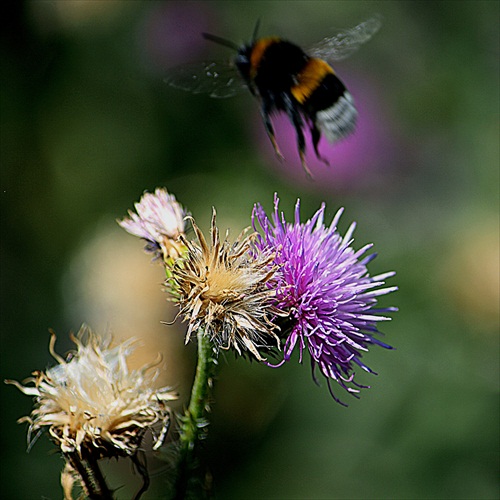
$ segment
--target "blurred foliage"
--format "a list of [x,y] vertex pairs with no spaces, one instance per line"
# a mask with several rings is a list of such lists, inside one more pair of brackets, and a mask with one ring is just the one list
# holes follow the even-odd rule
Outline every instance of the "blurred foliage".
[[[248,224],[253,203],[259,201],[270,209],[274,191],[279,192],[282,207],[290,215],[296,197],[302,198],[302,215],[308,218],[323,200],[330,217],[340,205],[347,207],[340,229],[357,220],[356,246],[373,240],[379,256],[371,265],[372,274],[395,268],[400,291],[382,302],[399,305],[400,311],[383,330],[396,351],[373,350],[365,358],[379,376],[360,375],[371,388],[342,408],[331,399],[326,388],[313,385],[307,363],[274,370],[227,356],[218,382],[212,429],[205,448],[213,472],[217,498],[498,498],[498,401],[499,61],[498,1],[377,1],[134,2],[110,1],[7,1],[1,3],[1,378],[21,379],[51,363],[47,347],[49,326],[59,334],[59,353],[70,347],[66,332],[77,331],[82,321],[113,332],[123,325],[140,337],[153,319],[174,356],[164,352],[167,362],[180,368],[169,372],[169,383],[187,392],[193,367],[192,345],[182,348],[182,332],[159,323],[174,316],[162,301],[160,272],[151,280],[151,265],[138,243],[115,227],[114,219],[124,216],[144,190],[166,185],[206,229],[213,205],[221,228],[230,227],[233,237]],[[375,156],[385,159],[374,166],[354,155],[349,159],[348,179],[333,172],[327,182],[306,181],[295,157],[279,165],[259,137],[262,127],[255,103],[249,95],[224,101],[181,92],[163,85],[162,75],[170,66],[199,59],[229,57],[227,50],[204,42],[198,34],[205,30],[238,42],[248,39],[258,18],[262,20],[261,33],[277,33],[307,46],[336,29],[352,26],[376,12],[383,14],[384,27],[363,49],[337,67],[348,87],[365,89],[382,114],[374,116],[381,139]],[[61,498],[59,475],[62,464],[45,435],[25,454],[25,426],[16,425],[16,419],[31,412],[30,399],[2,383],[1,498]],[[119,498],[129,498],[135,485],[127,467],[109,470],[110,478]],[[167,478],[166,465],[154,463],[152,490],[144,498],[158,498]]]

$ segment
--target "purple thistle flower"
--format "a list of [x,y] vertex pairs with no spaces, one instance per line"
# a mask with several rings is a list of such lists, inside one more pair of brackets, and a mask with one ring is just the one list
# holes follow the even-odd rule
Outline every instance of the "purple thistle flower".
[[371,373],[375,373],[361,361],[362,354],[373,344],[392,349],[372,336],[378,333],[377,322],[392,319],[379,313],[396,311],[396,308],[376,309],[377,297],[395,291],[397,287],[380,288],[386,278],[393,276],[394,271],[370,277],[366,266],[376,255],[363,256],[373,244],[367,244],[356,252],[351,246],[355,222],[351,225],[343,238],[335,228],[344,209],[338,211],[329,227],[325,226],[323,222],[325,207],[324,203],[311,219],[304,223],[300,223],[300,199],[296,202],[294,223],[287,223],[283,214],[278,211],[279,198],[275,194],[273,215],[270,220],[260,204],[255,205],[252,216],[254,229],[259,225],[262,233],[256,242],[257,250],[276,252],[274,263],[280,270],[275,274],[278,284],[276,307],[289,313],[283,332],[287,335],[284,342],[283,359],[277,366],[289,361],[295,348],[299,349],[299,362],[302,362],[303,351],[307,348],[310,354],[314,381],[316,365],[326,378],[330,392],[335,400],[342,404],[333,393],[331,386],[332,379],[350,393],[356,395],[362,387],[354,381],[355,364]]

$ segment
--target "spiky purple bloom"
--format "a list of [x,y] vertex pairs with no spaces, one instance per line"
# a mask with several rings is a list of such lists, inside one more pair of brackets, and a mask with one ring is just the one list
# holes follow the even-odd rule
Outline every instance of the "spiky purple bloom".
[[311,219],[304,223],[300,223],[300,199],[296,202],[294,223],[287,223],[283,214],[278,211],[279,198],[275,194],[274,211],[270,219],[260,204],[255,205],[252,216],[254,229],[260,226],[261,234],[256,243],[258,250],[276,252],[274,264],[279,265],[276,307],[289,313],[285,334],[282,364],[290,359],[295,348],[298,346],[300,363],[305,349],[310,352],[314,381],[316,365],[326,378],[330,392],[336,401],[340,402],[333,393],[330,380],[336,381],[347,391],[355,395],[362,386],[354,381],[354,370],[356,365],[371,373],[375,373],[361,361],[362,353],[368,351],[369,345],[378,345],[387,348],[392,348],[374,337],[378,332],[377,322],[392,319],[379,313],[395,311],[395,308],[376,309],[377,297],[395,291],[397,287],[383,287],[385,279],[396,274],[392,271],[371,278],[368,273],[367,265],[376,255],[363,256],[373,244],[368,244],[356,251],[351,246],[355,223],[351,224],[343,238],[338,232],[336,227],[343,210],[339,209],[329,227],[324,225],[324,202]]

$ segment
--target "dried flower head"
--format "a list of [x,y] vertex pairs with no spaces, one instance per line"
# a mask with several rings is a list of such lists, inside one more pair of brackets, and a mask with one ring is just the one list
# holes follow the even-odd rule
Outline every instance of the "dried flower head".
[[289,313],[282,363],[289,360],[297,345],[301,362],[303,352],[306,348],[310,353],[313,370],[317,365],[327,380],[329,389],[335,399],[329,381],[334,380],[350,393],[358,393],[361,386],[354,381],[354,371],[355,365],[373,373],[361,360],[362,353],[367,351],[370,345],[378,345],[387,348],[391,347],[373,337],[378,333],[376,323],[391,319],[379,313],[395,311],[394,308],[376,309],[377,297],[393,291],[398,287],[382,288],[385,279],[394,275],[393,271],[370,278],[366,265],[376,256],[361,257],[372,245],[366,245],[356,252],[351,246],[355,224],[351,225],[344,237],[339,234],[336,227],[342,211],[338,211],[329,227],[325,226],[323,222],[325,207],[324,203],[313,217],[305,223],[300,223],[300,201],[295,205],[295,223],[287,223],[283,214],[278,212],[279,200],[275,194],[275,206],[271,221],[260,204],[254,206],[253,217],[254,228],[258,224],[263,231],[255,245],[262,251],[273,251],[276,255],[274,263],[280,267],[275,277],[277,283],[276,306]]
[[[158,370],[151,370],[158,362],[136,370],[128,370],[127,359],[133,350],[133,340],[128,340],[113,348],[109,348],[109,341],[104,341],[87,328],[83,326],[77,337],[71,336],[77,347],[76,351],[65,360],[54,351],[55,336],[52,332],[49,349],[58,364],[44,372],[36,371],[26,382],[34,386],[21,385],[18,381],[7,380],[6,383],[13,384],[25,394],[36,398],[35,408],[30,415],[19,420],[29,422],[28,440],[30,447],[42,431],[46,428],[63,453],[91,454],[96,457],[131,456],[137,452],[146,431],[150,430],[154,437],[154,450],[160,447],[166,435],[170,420],[170,410],[166,402],[176,399],[176,395],[167,388],[155,389],[153,385],[158,375]],[[159,433],[155,431],[154,427],[159,427]]]
[[179,237],[184,234],[186,212],[176,200],[175,196],[168,193],[165,188],[157,188],[154,194],[146,192],[135,206],[137,214],[129,210],[129,216],[118,222],[126,231],[147,241],[146,251],[154,254],[155,258],[161,258],[165,261],[170,258],[176,260],[185,250],[179,241]]
[[224,241],[220,240],[216,222],[216,214],[214,209],[211,226],[211,247],[192,218],[192,224],[199,243],[189,242],[182,238],[187,248],[186,257],[178,261],[173,271],[170,286],[180,306],[181,313],[189,325],[186,337],[186,343],[193,332],[202,329],[214,342],[216,348],[228,349],[233,348],[240,354],[244,351],[249,351],[257,360],[264,360],[259,351],[260,348],[268,349],[278,345],[279,340],[275,332],[276,326],[270,321],[279,311],[271,305],[271,300],[274,296],[274,290],[267,286],[274,274],[275,268],[270,264],[274,256],[269,252],[251,252],[255,233],[249,235],[247,229],[241,233],[234,244],[230,244],[226,237]]

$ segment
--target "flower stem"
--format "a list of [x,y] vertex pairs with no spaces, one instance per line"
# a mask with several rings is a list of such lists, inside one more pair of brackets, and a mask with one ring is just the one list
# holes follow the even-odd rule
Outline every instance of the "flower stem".
[[201,328],[197,333],[198,347],[198,358],[195,378],[193,383],[189,405],[181,419],[180,438],[179,442],[180,446],[177,464],[177,473],[174,498],[181,499],[192,496],[198,498],[208,495],[205,478],[202,477],[203,469],[199,461],[198,453],[200,440],[206,437],[208,424],[207,413],[209,412],[214,379],[217,369],[217,361],[213,354],[213,345]]
[[83,487],[88,498],[92,500],[112,500],[113,496],[111,491],[108,487],[96,460],[92,455],[92,453],[84,453],[85,457],[81,456],[76,452],[69,452],[64,454],[73,469],[78,473]]

